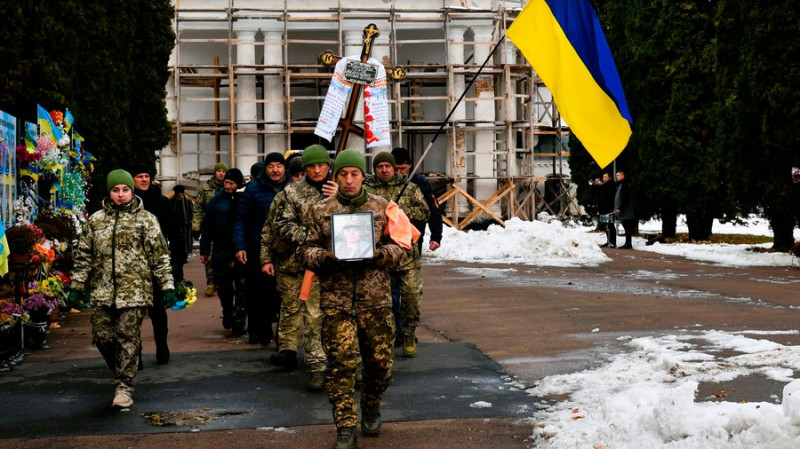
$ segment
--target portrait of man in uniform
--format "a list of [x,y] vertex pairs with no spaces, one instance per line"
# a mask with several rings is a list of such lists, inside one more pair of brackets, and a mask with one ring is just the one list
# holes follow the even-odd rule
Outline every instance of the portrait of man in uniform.
[[334,255],[341,260],[358,260],[372,258],[374,251],[373,218],[371,211],[367,213],[339,214],[331,214],[331,220]]

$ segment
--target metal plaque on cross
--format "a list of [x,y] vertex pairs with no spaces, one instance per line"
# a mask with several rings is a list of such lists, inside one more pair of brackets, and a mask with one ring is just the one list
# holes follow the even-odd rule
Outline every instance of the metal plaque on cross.
[[[368,63],[374,40],[380,35],[380,31],[375,24],[369,24],[363,31],[363,41],[360,61],[349,61],[343,74],[344,78],[353,84],[345,115],[339,123],[340,131],[340,137],[337,146],[337,154],[345,149],[350,134],[355,134],[364,138],[365,131],[362,127],[354,123],[355,112],[364,86],[374,82],[377,72],[377,66]],[[317,57],[323,65],[331,67],[336,65],[342,58],[331,51],[325,51]],[[395,81],[400,81],[406,78],[406,71],[402,66],[386,67],[387,77]]]

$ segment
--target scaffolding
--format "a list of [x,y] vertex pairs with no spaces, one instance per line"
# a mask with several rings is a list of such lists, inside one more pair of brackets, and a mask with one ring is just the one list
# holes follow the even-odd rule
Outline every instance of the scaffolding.
[[[191,190],[198,188],[218,160],[236,162],[242,155],[242,139],[255,139],[257,151],[251,155],[261,160],[267,152],[302,148],[319,140],[312,134],[331,79],[331,69],[315,59],[326,49],[344,57],[348,31],[359,30],[370,23],[377,23],[381,33],[381,60],[386,65],[402,65],[406,72],[405,80],[389,84],[392,141],[419,157],[471,77],[479,76],[464,99],[463,111],[445,125],[437,160],[423,163],[423,171],[438,192],[447,224],[462,229],[480,217],[502,223],[511,216],[531,220],[542,210],[559,216],[580,214],[562,168],[568,153],[563,146],[568,130],[564,129],[549,92],[512,44],[505,39],[481,73],[476,75],[483,59],[471,56],[494,46],[521,9],[519,2],[493,2],[485,9],[463,8],[464,1],[424,0],[410,7],[400,3],[369,7],[359,6],[359,1],[271,2],[216,1],[175,3],[176,44],[172,59],[168,103],[173,129],[172,143],[162,153],[161,181],[181,183]],[[238,56],[242,45],[261,49],[281,47],[281,63],[243,63]],[[279,36],[277,41],[242,39],[241,28],[257,26],[263,35]],[[447,46],[463,45],[464,61],[452,60]],[[248,104],[256,106],[256,117],[242,118],[236,109]],[[478,136],[486,136],[491,133],[491,151],[476,149]],[[241,98],[240,86],[255,82],[255,98]],[[450,39],[452,28],[469,30],[462,42]],[[476,183],[490,184],[494,193],[480,197]],[[480,110],[490,103],[493,119],[482,119]],[[277,120],[267,110],[278,105],[281,111]],[[266,94],[280,84],[280,98]],[[417,61],[422,50],[434,61]],[[490,30],[490,34],[471,31],[477,25]],[[490,153],[491,173],[485,167]],[[164,168],[165,161],[171,161],[171,169]],[[246,175],[249,167],[239,167]]]

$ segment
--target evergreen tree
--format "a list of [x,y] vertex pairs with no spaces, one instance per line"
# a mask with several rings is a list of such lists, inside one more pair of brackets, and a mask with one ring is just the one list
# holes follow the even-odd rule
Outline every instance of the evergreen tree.
[[637,215],[641,220],[660,215],[664,224],[663,234],[674,235],[675,217],[678,213],[686,214],[691,238],[701,240],[710,237],[713,218],[721,216],[725,204],[725,163],[718,157],[714,129],[715,120],[714,33],[714,5],[708,2],[692,1],[676,3],[666,0],[639,2],[607,0],[596,2],[601,21],[607,28],[607,37],[615,56],[634,120],[633,135],[627,149],[617,161],[635,183],[635,201]]
[[798,213],[798,188],[790,180],[790,168],[799,161],[800,137],[796,130],[800,117],[800,48],[795,38],[800,30],[800,15],[793,1],[766,2],[761,0],[747,3],[737,0],[721,1],[717,21],[720,25],[719,49],[717,53],[719,68],[718,84],[722,99],[720,131],[732,174],[730,192],[745,213],[761,209],[773,228],[775,250],[788,250],[794,242],[793,231]]
[[164,101],[164,91],[168,73],[168,58],[175,41],[171,28],[172,6],[168,0],[109,0],[102,2],[79,0],[55,0],[50,2],[0,2],[0,15],[14,25],[0,28],[0,107],[22,121],[36,121],[36,105],[40,104],[49,110],[69,108],[76,118],[75,127],[86,140],[85,148],[97,157],[92,183],[99,187],[90,191],[90,210],[96,208],[105,193],[105,175],[112,169],[126,166],[133,161],[154,164],[155,152],[169,142],[169,126]]

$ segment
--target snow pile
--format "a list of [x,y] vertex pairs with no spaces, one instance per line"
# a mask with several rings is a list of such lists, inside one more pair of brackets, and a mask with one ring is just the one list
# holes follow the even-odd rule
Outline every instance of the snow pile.
[[544,266],[593,266],[610,261],[597,244],[593,235],[588,234],[584,228],[574,228],[566,227],[560,222],[524,221],[518,218],[513,218],[506,221],[506,228],[496,225],[490,225],[486,231],[458,231],[449,227],[444,228],[442,246],[435,251],[430,251],[426,248],[424,253],[426,257],[435,260],[449,260],[471,262],[517,264]]
[[751,249],[755,247],[766,248],[771,248],[771,243],[755,245],[742,244],[738,245],[726,244],[656,244],[649,246],[644,246],[635,248],[662,254],[681,256],[693,260],[712,263],[723,266],[792,266],[797,264],[796,258],[790,254],[784,253],[755,252]]
[[550,448],[601,447],[606,448],[674,448],[689,449],[756,448],[796,448],[800,442],[800,381],[791,382],[784,390],[785,401],[783,406],[766,402],[752,403],[719,402],[712,400],[696,403],[695,396],[699,383],[729,381],[741,376],[759,374],[778,381],[789,381],[794,370],[800,370],[800,347],[780,345],[771,341],[754,339],[743,335],[716,331],[631,339],[628,344],[632,352],[615,356],[606,364],[596,369],[570,374],[547,377],[528,391],[531,395],[569,394],[570,398],[535,414],[538,424],[534,429],[535,447]]

